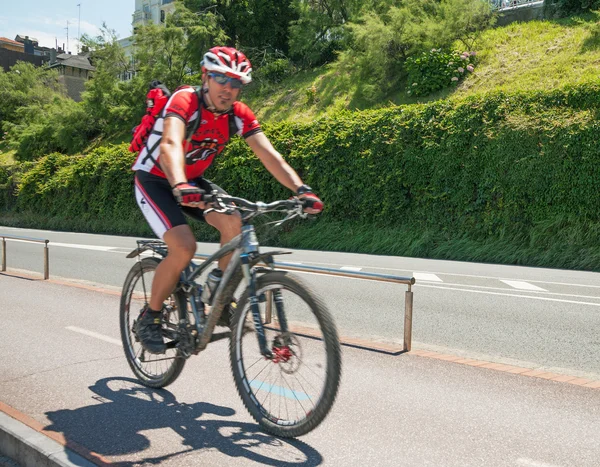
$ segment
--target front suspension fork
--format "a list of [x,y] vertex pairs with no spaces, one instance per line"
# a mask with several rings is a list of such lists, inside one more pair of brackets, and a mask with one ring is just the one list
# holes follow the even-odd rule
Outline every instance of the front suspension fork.
[[267,348],[267,343],[259,307],[259,299],[256,295],[256,276],[254,271],[250,267],[248,254],[241,254],[242,270],[248,287],[250,304],[253,320],[257,335],[260,350],[262,355],[269,359],[272,358],[272,354],[271,350]]

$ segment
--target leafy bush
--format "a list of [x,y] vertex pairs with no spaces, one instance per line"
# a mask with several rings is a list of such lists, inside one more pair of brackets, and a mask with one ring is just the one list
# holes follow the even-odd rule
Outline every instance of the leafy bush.
[[425,96],[437,91],[453,85],[457,85],[466,74],[474,71],[475,52],[444,52],[440,49],[432,49],[430,52],[423,52],[420,56],[408,58],[404,67],[408,73],[407,86],[406,91],[408,95],[419,96]]
[[[388,238],[379,253],[428,255],[450,242],[477,242],[483,255],[478,259],[526,261],[512,252],[527,250],[529,261],[549,266],[578,267],[600,270],[600,256],[596,253],[600,242],[600,152],[597,144],[600,85],[586,84],[553,91],[498,92],[457,100],[358,112],[345,112],[307,124],[287,122],[264,127],[267,134],[288,162],[324,200],[326,208],[319,221],[323,225],[338,225],[337,241],[352,244],[352,235],[343,226],[371,226],[371,230],[393,232],[402,229],[402,238]],[[20,178],[17,207],[21,212],[42,213],[46,216],[92,223],[146,225],[135,205],[133,193],[132,155],[122,145],[100,149],[80,158],[53,154],[29,166]],[[235,138],[206,175],[229,192],[252,199],[271,200],[289,196],[289,192],[268,173],[241,138]],[[485,246],[494,242],[504,246],[504,256],[485,256]],[[317,234],[311,247],[318,248],[322,238]],[[0,183],[7,177],[0,173]]]
[[593,10],[600,9],[600,0],[544,0],[544,15],[548,18],[560,18],[569,16],[573,14]]
[[59,152],[73,154],[80,151],[88,145],[90,140],[101,132],[98,123],[87,110],[84,103],[77,103],[69,99],[64,98],[55,100],[52,104],[42,107],[35,105],[23,107],[17,111],[19,118],[19,123],[5,125],[8,131],[7,138],[11,147],[16,149],[15,158],[20,161],[34,160],[53,152]]
[[7,73],[0,66],[0,124],[7,122],[15,123],[18,118],[16,113],[19,108],[35,105],[39,107],[52,103],[58,97],[66,97],[66,90],[58,80],[59,75],[56,71],[43,67],[35,67],[32,63],[18,62]]
[[291,64],[289,60],[284,58],[279,58],[262,65],[259,72],[261,77],[272,83],[277,83],[283,80],[290,73],[291,69]]

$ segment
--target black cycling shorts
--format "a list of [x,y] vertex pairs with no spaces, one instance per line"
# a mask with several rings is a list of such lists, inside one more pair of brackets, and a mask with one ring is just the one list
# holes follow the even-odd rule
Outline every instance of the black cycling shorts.
[[[135,194],[138,205],[151,228],[159,238],[163,239],[165,233],[172,228],[181,225],[187,224],[184,214],[204,222],[203,209],[186,206],[180,206],[173,195],[171,187],[167,179],[139,170],[135,174]],[[189,181],[208,193],[215,190],[223,194],[227,194],[222,188],[206,179],[200,177]]]

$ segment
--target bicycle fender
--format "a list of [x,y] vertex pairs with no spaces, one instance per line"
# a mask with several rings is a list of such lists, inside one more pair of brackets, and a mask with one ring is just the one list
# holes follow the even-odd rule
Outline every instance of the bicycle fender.
[[150,250],[159,255],[164,257],[166,253],[162,253],[153,248],[149,246],[143,246],[135,249],[126,256],[127,259],[133,258],[140,255],[144,252],[148,250]]
[[148,247],[144,247],[140,248],[136,248],[125,257],[129,259],[132,258],[133,258],[139,255],[145,251],[151,249]]

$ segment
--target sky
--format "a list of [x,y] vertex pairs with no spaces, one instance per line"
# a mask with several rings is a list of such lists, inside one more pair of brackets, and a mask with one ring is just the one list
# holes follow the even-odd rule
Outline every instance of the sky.
[[68,24],[68,50],[76,54],[78,43],[78,27],[81,35],[86,34],[93,36],[99,35],[103,22],[111,29],[115,30],[118,38],[128,37],[131,33],[131,25],[132,15],[135,9],[135,0],[0,0],[0,37],[6,37],[13,40],[17,34],[37,38],[40,46],[55,47],[56,41],[61,48],[63,43],[67,46],[67,20]]

